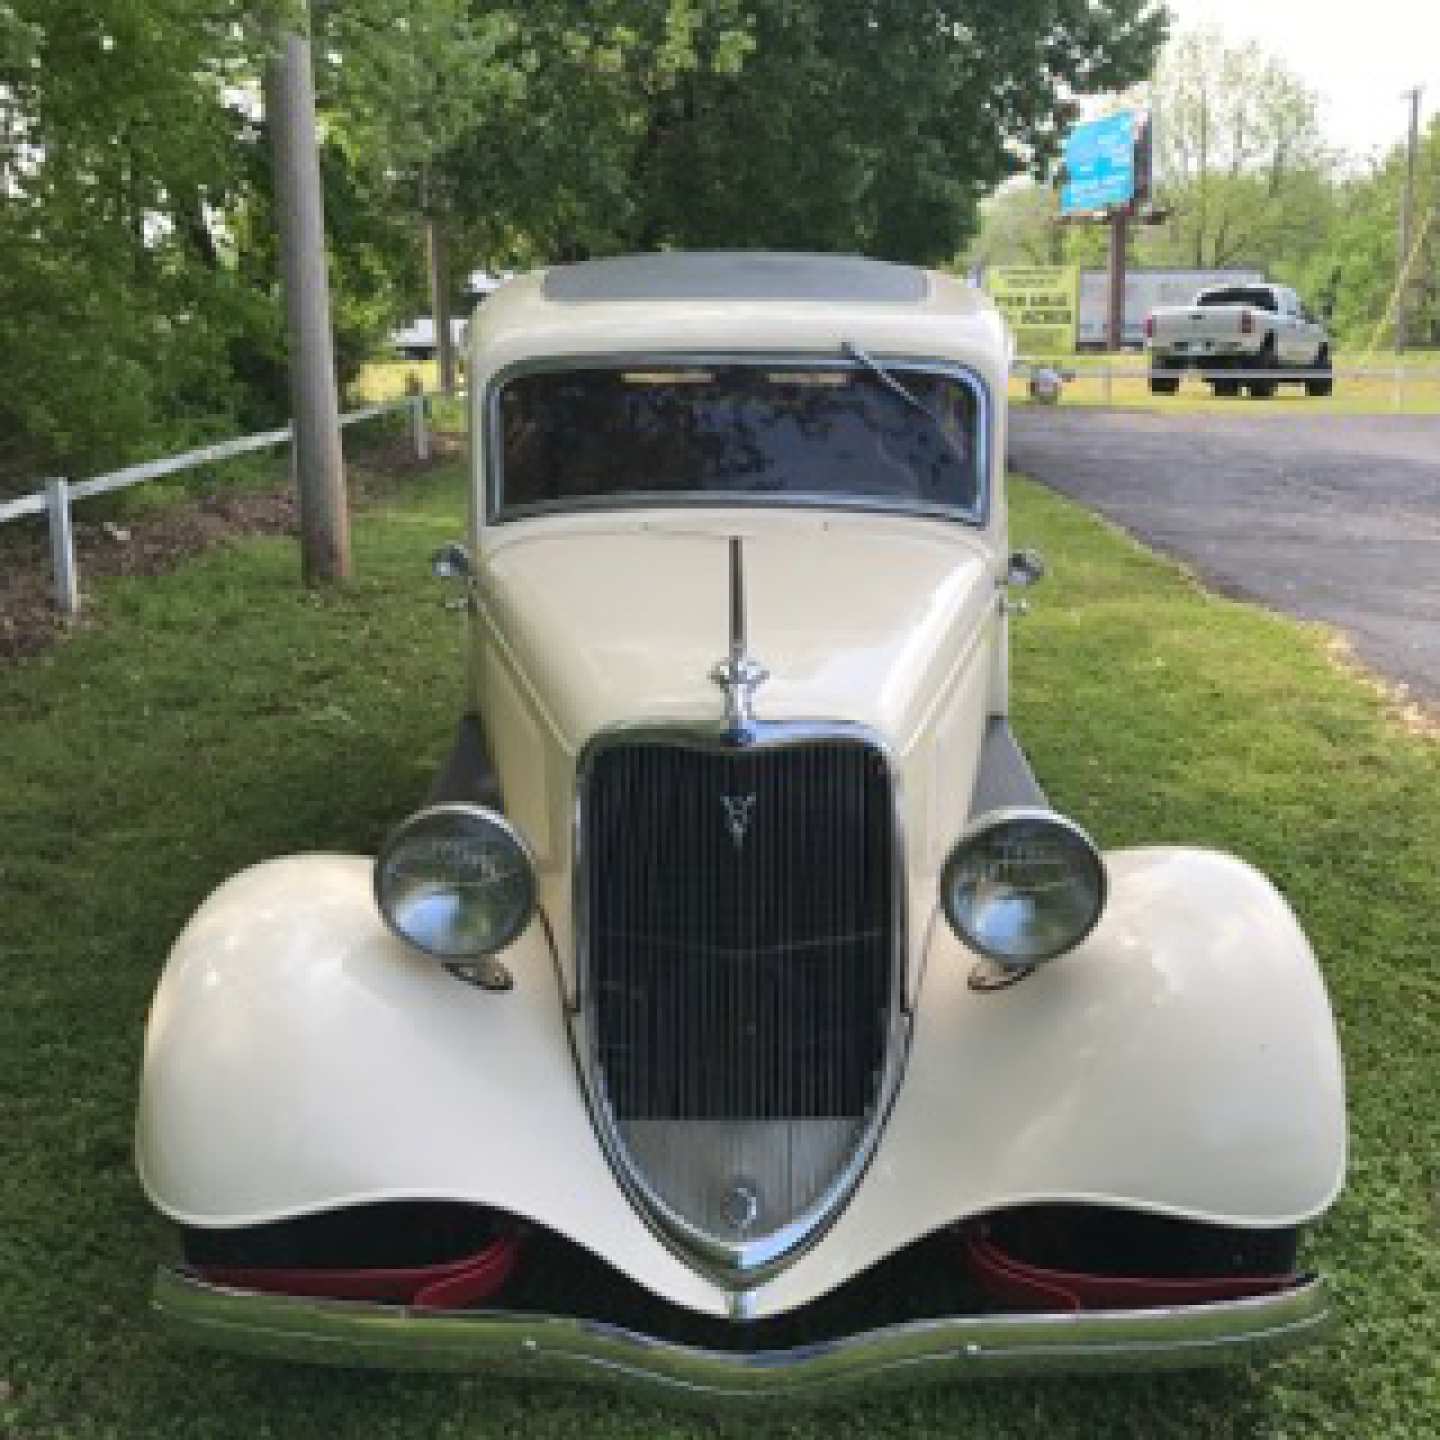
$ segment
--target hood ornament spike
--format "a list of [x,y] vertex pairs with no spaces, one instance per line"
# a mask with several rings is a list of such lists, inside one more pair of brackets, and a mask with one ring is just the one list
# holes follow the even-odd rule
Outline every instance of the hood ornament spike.
[[730,617],[729,654],[711,669],[710,678],[724,693],[726,727],[733,732],[743,731],[752,723],[754,718],[752,709],[754,692],[769,678],[769,671],[748,653],[742,537],[729,537]]

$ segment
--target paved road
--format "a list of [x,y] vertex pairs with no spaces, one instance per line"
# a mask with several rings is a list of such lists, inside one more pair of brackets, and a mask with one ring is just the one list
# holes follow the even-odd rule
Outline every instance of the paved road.
[[1343,628],[1367,665],[1431,702],[1440,702],[1440,416],[1228,416],[1027,408],[1012,408],[1010,451],[1013,467],[1096,509],[1146,542],[1186,560],[1215,588]]

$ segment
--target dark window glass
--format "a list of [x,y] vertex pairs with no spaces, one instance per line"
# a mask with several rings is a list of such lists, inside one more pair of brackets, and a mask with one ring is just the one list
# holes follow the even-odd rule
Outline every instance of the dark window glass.
[[1275,294],[1268,289],[1251,287],[1231,287],[1202,293],[1196,302],[1200,307],[1243,305],[1272,312],[1276,311],[1277,305]]
[[664,503],[669,499],[738,499],[819,496],[978,511],[980,491],[978,402],[973,388],[957,376],[896,368],[893,372],[929,414],[910,404],[867,370],[734,365],[563,370],[516,377],[500,392],[500,512],[568,502]]

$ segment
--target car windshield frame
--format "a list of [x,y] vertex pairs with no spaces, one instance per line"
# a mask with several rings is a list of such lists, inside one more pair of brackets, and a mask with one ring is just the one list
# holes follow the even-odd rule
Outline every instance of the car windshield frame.
[[818,509],[913,515],[983,529],[989,522],[992,486],[990,473],[994,406],[989,387],[981,373],[959,361],[883,353],[873,357],[903,385],[909,373],[942,375],[966,386],[973,393],[976,421],[974,443],[975,499],[973,507],[933,504],[858,493],[802,491],[781,493],[717,490],[685,492],[629,491],[594,497],[578,497],[504,506],[504,435],[501,399],[507,383],[528,375],[579,370],[684,370],[743,366],[758,369],[833,370],[865,375],[868,367],[838,349],[834,352],[750,351],[652,351],[535,356],[509,365],[488,376],[480,416],[484,436],[483,525],[498,525],[542,516],[630,510],[700,509]]

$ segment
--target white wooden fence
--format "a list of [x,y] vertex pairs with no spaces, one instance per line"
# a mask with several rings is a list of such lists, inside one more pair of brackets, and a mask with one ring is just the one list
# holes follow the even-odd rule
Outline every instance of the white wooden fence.
[[[44,489],[0,504],[0,524],[31,514],[48,514],[56,607],[67,620],[79,613],[80,596],[71,509],[77,501],[200,466],[292,442],[292,427],[288,426],[245,436],[161,459],[138,464],[77,482],[62,478],[47,479]],[[342,428],[402,409],[410,410],[412,439],[417,459],[428,460],[431,448],[426,395],[415,395],[368,406],[340,416]]]

